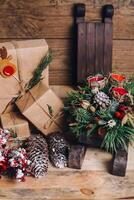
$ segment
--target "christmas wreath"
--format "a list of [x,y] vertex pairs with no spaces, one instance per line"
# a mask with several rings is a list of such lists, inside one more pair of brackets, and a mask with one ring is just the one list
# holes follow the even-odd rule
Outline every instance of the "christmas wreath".
[[75,90],[68,94],[68,98],[66,100],[64,108],[68,126],[69,131],[77,137],[75,138],[79,138],[81,134],[85,134],[88,138],[92,138],[95,134],[99,138],[101,138],[101,147],[107,151],[112,153],[116,153],[118,149],[123,149],[127,150],[128,144],[134,140],[134,112],[133,114],[134,108],[134,77],[128,78],[122,75],[112,73],[108,76],[104,76],[100,74],[90,77],[88,77],[86,82],[85,82]]

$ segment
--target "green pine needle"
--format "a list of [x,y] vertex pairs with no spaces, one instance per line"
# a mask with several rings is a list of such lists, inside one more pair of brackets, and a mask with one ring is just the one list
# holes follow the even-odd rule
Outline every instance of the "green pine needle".
[[80,101],[84,99],[83,96],[83,94],[82,94],[77,91],[73,91],[69,93],[68,96],[68,97],[65,102],[65,106],[69,106],[73,105],[74,106],[80,103]]
[[48,52],[47,54],[42,60],[36,69],[33,74],[33,76],[29,82],[30,83],[26,84],[25,89],[27,91],[34,87],[35,85],[39,83],[42,78],[42,74],[43,72],[52,60],[52,56],[51,52]]
[[117,152],[118,149],[123,149],[127,150],[128,144],[132,142],[133,140],[134,142],[134,129],[130,128],[130,127],[118,125],[113,128],[111,128],[107,129],[107,132],[102,142],[102,143],[101,147],[105,149],[107,149],[105,150],[112,153],[112,154]]
[[75,109],[73,113],[72,114],[72,115],[75,119],[76,122],[84,124],[89,124],[91,117],[88,111],[82,108],[79,108]]

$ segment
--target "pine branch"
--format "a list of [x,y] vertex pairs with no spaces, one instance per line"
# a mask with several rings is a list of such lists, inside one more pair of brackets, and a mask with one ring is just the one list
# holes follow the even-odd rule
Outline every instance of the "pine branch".
[[104,120],[108,121],[114,118],[112,116],[109,109],[102,109],[97,111],[96,110],[96,114],[95,112],[96,116],[99,116],[102,120],[106,121]]
[[73,91],[69,93],[68,96],[68,97],[65,103],[67,105],[72,105],[79,104],[82,99],[83,101],[83,95],[77,91]]
[[107,149],[105,150],[112,153],[112,154],[116,152],[117,152],[118,149],[123,149],[127,150],[128,145],[130,142],[131,144],[133,140],[134,142],[134,129],[126,126],[124,126],[119,125],[112,128],[107,129],[107,133],[104,138],[102,143],[101,147]]
[[25,89],[27,91],[34,87],[35,85],[39,83],[42,78],[42,74],[43,72],[52,60],[52,56],[51,52],[48,52],[48,53],[42,60],[36,69],[33,74],[33,76],[29,82],[29,83],[26,84]]
[[84,124],[89,124],[90,120],[91,120],[91,116],[88,111],[82,108],[79,108],[75,109],[73,113],[72,114],[72,115],[74,118],[76,122]]

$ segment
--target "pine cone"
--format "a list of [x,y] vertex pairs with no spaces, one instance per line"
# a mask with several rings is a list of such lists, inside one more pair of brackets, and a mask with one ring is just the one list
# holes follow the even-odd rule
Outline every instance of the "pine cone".
[[48,169],[48,148],[46,140],[42,135],[38,135],[34,136],[34,135],[28,138],[25,143],[25,148],[28,155],[28,158],[31,162],[30,166],[30,170],[32,174],[33,175],[37,178],[41,177],[41,176],[45,175]]
[[94,104],[98,105],[99,106],[101,107],[99,108],[105,108],[111,105],[111,101],[109,97],[110,96],[108,96],[103,92],[99,92],[95,95],[94,100]]
[[62,168],[67,166],[68,155],[69,145],[65,139],[63,135],[57,132],[55,133],[53,133],[48,136],[48,140],[49,154],[50,160],[54,166],[58,168]]

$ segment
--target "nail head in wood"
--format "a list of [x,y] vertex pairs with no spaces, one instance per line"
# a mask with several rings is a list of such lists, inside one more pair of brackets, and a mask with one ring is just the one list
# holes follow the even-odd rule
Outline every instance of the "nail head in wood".
[[126,173],[127,162],[128,156],[128,152],[125,150],[118,150],[118,151],[115,155],[114,157],[113,164],[112,174],[118,176],[122,176],[124,177]]
[[86,148],[82,145],[72,145],[70,151],[69,151],[68,166],[69,168],[80,169],[81,169],[85,154]]

